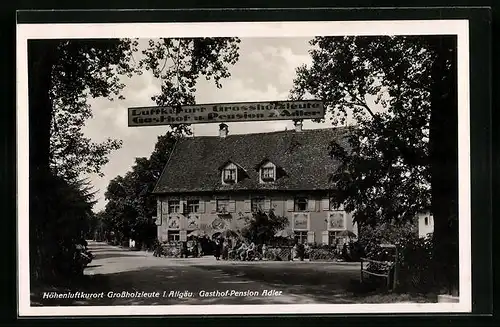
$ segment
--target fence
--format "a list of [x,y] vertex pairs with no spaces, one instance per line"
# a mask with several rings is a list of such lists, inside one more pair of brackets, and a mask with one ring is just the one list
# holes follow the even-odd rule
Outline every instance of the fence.
[[334,261],[338,259],[339,257],[338,253],[335,248],[313,248],[309,249],[308,254],[310,261]]
[[282,246],[280,247],[268,247],[266,250],[265,257],[267,260],[274,261],[278,260],[281,261],[286,261],[290,260],[291,257],[292,247],[286,246]]
[[176,258],[180,257],[181,253],[181,248],[180,244],[165,244],[163,245],[162,246],[163,250],[163,254],[165,257],[172,258]]

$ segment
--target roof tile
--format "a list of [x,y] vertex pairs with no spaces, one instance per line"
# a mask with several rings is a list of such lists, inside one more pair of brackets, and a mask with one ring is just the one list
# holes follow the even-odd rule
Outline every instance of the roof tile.
[[[336,140],[345,144],[345,137],[349,129],[345,127],[305,130],[298,132],[293,130],[268,133],[229,135],[224,138],[216,136],[208,136],[185,138],[179,140],[154,190],[154,194],[171,193],[206,192],[255,190],[324,190],[330,188],[329,176],[339,163],[329,156],[329,146],[332,140]],[[229,160],[246,170],[248,176],[237,183],[229,185],[222,184],[219,168]],[[270,183],[259,183],[258,171],[254,168],[265,159],[269,160],[282,169],[287,174]]]

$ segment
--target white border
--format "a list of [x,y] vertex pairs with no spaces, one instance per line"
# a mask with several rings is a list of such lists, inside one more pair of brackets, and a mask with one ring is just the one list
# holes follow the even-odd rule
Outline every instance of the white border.
[[[17,26],[17,152],[18,177],[17,181],[18,199],[18,242],[19,306],[18,311],[20,316],[61,316],[158,315],[243,314],[340,313],[422,313],[471,312],[471,238],[470,183],[469,70],[469,37],[467,20],[422,20],[415,21],[304,22],[256,22],[222,23],[84,24],[21,24]],[[230,305],[230,311],[227,305],[122,306],[97,307],[93,306],[71,307],[30,307],[29,251],[29,211],[28,207],[29,157],[28,104],[27,39],[86,38],[142,38],[211,36],[242,37],[308,37],[319,35],[417,35],[452,34],[458,36],[458,99],[459,111],[458,115],[459,145],[459,220],[460,294],[459,303],[406,304],[408,303],[338,305],[334,304],[292,305]]]

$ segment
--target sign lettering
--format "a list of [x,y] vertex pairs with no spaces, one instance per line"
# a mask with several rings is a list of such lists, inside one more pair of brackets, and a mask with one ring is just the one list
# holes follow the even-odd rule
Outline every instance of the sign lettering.
[[288,120],[301,119],[322,119],[325,115],[323,102],[315,100],[304,100],[300,101],[287,101],[255,102],[216,104],[210,104],[175,107],[137,107],[128,109],[128,126],[147,126],[166,125],[189,124],[212,123],[253,121]]

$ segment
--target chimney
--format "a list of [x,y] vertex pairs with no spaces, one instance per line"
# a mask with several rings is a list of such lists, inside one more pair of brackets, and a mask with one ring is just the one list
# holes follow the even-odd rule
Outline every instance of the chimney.
[[223,123],[222,122],[219,126],[219,137],[224,138],[228,135],[228,125],[227,125]]
[[294,120],[295,131],[297,132],[301,132],[302,130],[302,124],[303,126],[302,120]]

